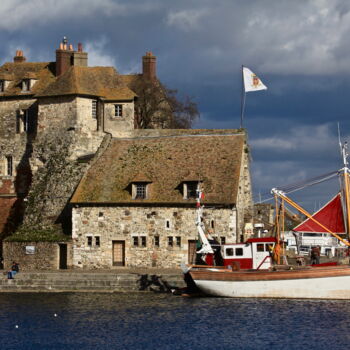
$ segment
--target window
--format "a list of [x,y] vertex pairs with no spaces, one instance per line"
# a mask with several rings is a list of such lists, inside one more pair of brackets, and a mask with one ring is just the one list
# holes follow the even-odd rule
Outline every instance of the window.
[[141,245],[142,247],[146,247],[146,236],[141,236]]
[[226,256],[233,256],[233,248],[226,248]]
[[23,113],[23,131],[26,132],[28,131],[29,116],[29,112],[28,110],[24,110]]
[[214,220],[211,220],[211,228],[214,229],[215,227],[214,228],[215,225]]
[[92,245],[92,236],[87,236],[87,244],[90,248]]
[[99,215],[97,215],[101,218],[103,218],[104,214],[103,212],[99,212]]
[[185,181],[183,190],[184,194],[184,199],[196,199],[197,197],[197,192],[198,182],[192,181],[188,182],[186,182]]
[[123,115],[123,108],[121,107],[124,107],[120,104],[116,104],[115,106],[114,104],[115,111],[114,113],[115,117],[122,117]]
[[136,183],[134,184],[133,185],[133,198],[136,199],[146,199],[147,197],[147,183]]
[[173,247],[173,237],[169,236],[168,239],[168,245],[169,247]]
[[168,228],[169,230],[170,226],[170,221],[168,220],[166,220],[166,228]]
[[22,92],[26,92],[30,91],[30,79],[24,79],[22,82]]
[[97,236],[95,238],[95,244],[96,246],[100,246],[100,238],[101,237]]
[[97,118],[97,100],[92,100],[92,118],[95,119]]
[[181,247],[181,238],[182,237],[178,236],[176,238],[176,245],[177,247]]
[[226,237],[220,237],[221,245],[224,245],[226,242]]
[[5,81],[4,80],[0,80],[0,92],[4,92],[5,90]]
[[243,256],[243,248],[236,248],[235,251],[235,255],[238,256]]
[[7,166],[6,175],[8,176],[12,176],[13,174],[13,157],[11,156],[6,156],[6,162]]
[[134,236],[133,239],[133,246],[135,247],[139,246],[139,237],[138,236]]
[[159,247],[160,245],[160,241],[159,236],[154,236],[154,246]]
[[29,110],[27,109],[25,110],[19,110],[17,111],[16,120],[16,133],[27,132],[29,131]]
[[264,252],[265,250],[265,245],[263,244],[257,244],[257,252]]

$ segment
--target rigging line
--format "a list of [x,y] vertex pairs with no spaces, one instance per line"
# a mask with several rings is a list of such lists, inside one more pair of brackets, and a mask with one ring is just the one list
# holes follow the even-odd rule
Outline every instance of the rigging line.
[[[308,187],[324,182],[331,179],[337,175],[339,173],[337,172],[336,172],[326,178],[321,179],[317,181],[311,182],[310,183],[304,182],[304,185],[299,187],[291,187],[287,188],[283,187],[279,187],[278,189],[283,191],[286,194],[292,193],[305,188]],[[270,193],[266,193],[266,195],[269,195],[269,197],[260,201],[260,203],[262,203],[270,201],[274,199],[274,198]],[[252,197],[256,197],[256,195]]]
[[330,178],[338,174],[338,171],[335,171],[325,174],[312,178],[300,181],[293,184],[291,184],[284,186],[279,187],[279,189],[283,190],[283,189],[287,190],[296,188],[300,186],[303,186],[309,183],[313,183],[313,182],[321,180]]
[[326,174],[306,180],[295,183],[291,185],[281,186],[283,187],[281,187],[276,188],[285,192],[288,192],[314,185],[330,179],[338,175],[338,171],[337,171]]
[[338,173],[338,171],[334,171],[324,174],[311,178],[304,180],[299,181],[294,183],[279,187],[280,188],[287,188],[291,187],[292,188],[297,186],[302,185],[305,183],[311,182],[315,180],[321,179]]

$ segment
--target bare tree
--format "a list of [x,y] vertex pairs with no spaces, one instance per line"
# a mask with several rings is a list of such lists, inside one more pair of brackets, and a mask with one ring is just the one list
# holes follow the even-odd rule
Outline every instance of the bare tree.
[[182,102],[177,95],[177,90],[171,90],[166,87],[157,80],[149,80],[139,77],[131,84],[131,88],[137,93],[138,97],[135,108],[135,128],[191,128],[194,122],[199,116],[197,105],[190,97],[186,97]]

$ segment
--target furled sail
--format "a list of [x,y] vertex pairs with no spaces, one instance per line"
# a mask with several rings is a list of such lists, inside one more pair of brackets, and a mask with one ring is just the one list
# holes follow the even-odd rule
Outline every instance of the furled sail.
[[[313,218],[326,227],[332,232],[341,234],[346,232],[345,228],[343,211],[340,193],[339,192],[336,196],[318,211],[312,215]],[[326,233],[327,231],[315,222],[309,218],[294,228],[293,231],[304,232]]]

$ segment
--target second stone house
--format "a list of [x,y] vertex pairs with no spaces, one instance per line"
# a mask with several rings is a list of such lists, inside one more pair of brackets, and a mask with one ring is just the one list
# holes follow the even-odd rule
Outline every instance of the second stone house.
[[74,194],[71,202],[73,206],[72,210],[73,266],[84,268],[109,268],[113,266],[176,267],[183,263],[192,263],[195,256],[197,233],[195,224],[196,216],[196,189],[199,182],[204,190],[204,216],[206,228],[213,230],[213,234],[221,243],[241,241],[245,239],[243,235],[244,218],[252,208],[251,187],[249,169],[249,158],[245,132],[233,130],[134,130],[128,137],[112,139],[109,145],[85,174]]

